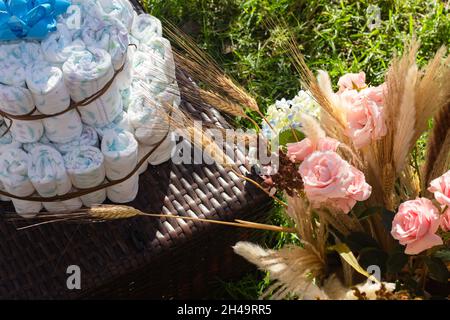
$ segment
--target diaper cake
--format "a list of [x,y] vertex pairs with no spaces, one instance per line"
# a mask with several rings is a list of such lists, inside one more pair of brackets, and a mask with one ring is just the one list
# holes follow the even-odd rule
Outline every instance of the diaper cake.
[[[136,198],[139,187],[139,175],[146,171],[148,164],[158,165],[170,159],[174,143],[167,117],[172,108],[178,108],[180,97],[175,75],[175,67],[170,42],[162,36],[161,21],[148,14],[137,15],[128,0],[0,0],[0,188],[2,201],[12,201],[17,213],[26,216],[34,215],[43,210],[51,212],[72,211],[101,204],[108,199],[115,203],[128,203]],[[76,197],[72,195],[103,185],[107,186]],[[54,200],[61,196],[64,200]]]

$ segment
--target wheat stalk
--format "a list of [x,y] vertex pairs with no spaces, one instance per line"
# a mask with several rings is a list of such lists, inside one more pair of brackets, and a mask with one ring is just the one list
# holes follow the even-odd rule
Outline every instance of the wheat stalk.
[[17,230],[24,230],[47,224],[64,221],[90,220],[94,220],[106,221],[128,219],[138,217],[147,217],[173,219],[179,219],[214,224],[241,228],[290,233],[296,233],[295,229],[241,220],[234,220],[237,222],[231,222],[216,220],[165,214],[159,214],[145,213],[133,207],[121,205],[102,205],[93,208],[82,210],[78,212],[62,213],[52,213],[42,214],[37,217],[37,219],[52,220],[20,228]]
[[450,101],[448,101],[446,105],[434,119],[434,126],[431,134],[428,140],[427,146],[426,161],[423,171],[423,189],[425,190],[431,181],[444,173],[450,164]]

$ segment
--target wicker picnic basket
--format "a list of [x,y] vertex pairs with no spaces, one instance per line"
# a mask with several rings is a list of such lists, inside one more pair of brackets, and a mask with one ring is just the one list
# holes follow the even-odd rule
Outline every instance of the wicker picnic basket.
[[[0,219],[0,298],[5,299],[144,298],[195,298],[210,297],[212,288],[219,281],[235,278],[251,267],[232,252],[231,246],[238,241],[253,238],[254,233],[250,231],[207,224],[198,222],[140,217],[127,220],[98,223],[67,223],[51,224],[17,232],[18,223]],[[246,184],[234,174],[216,165],[177,165],[170,162],[150,168],[140,178],[140,193],[131,205],[145,212],[168,213],[228,221],[236,219],[260,220],[271,206],[271,202],[265,194],[250,184]],[[183,100],[181,107],[193,116],[212,126],[226,128],[230,127],[218,111],[206,105],[200,110]],[[79,266],[81,271],[81,290],[68,290],[67,285],[67,268],[72,265]],[[181,83],[188,83],[189,77],[181,70],[176,70]],[[5,212],[11,212],[13,208],[4,204],[0,209]],[[137,11],[142,11],[141,5],[137,1],[132,1]],[[193,83],[189,90],[196,90]]]

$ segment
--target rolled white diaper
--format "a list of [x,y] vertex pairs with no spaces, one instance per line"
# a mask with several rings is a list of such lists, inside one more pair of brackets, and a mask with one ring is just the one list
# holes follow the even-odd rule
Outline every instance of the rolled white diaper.
[[151,146],[159,142],[166,136],[169,129],[168,121],[161,118],[164,113],[158,102],[155,101],[153,104],[149,103],[140,92],[134,93],[133,91],[128,112],[128,116],[131,124],[135,129],[135,136],[139,143]]
[[129,118],[128,113],[124,112],[122,112],[112,123],[104,127],[99,128],[95,128],[100,138],[104,138],[103,137],[106,131],[113,130],[119,132],[127,131],[133,134],[134,130],[134,129],[130,122]]
[[[83,206],[83,204],[80,198],[75,198],[68,200],[64,201],[50,202],[44,202],[43,205],[48,212],[56,212],[54,213],[63,212],[71,212],[75,211],[79,209]],[[72,189],[71,192],[75,191],[75,189]]]
[[37,109],[43,114],[51,115],[66,110],[70,105],[70,95],[65,85],[63,73],[59,67],[53,66],[47,62],[39,61],[33,64],[28,70],[27,78],[26,79],[27,85],[33,97],[33,99]]
[[80,117],[76,110],[72,110],[58,116],[54,116],[43,120],[44,125],[45,129],[45,134],[52,142],[59,143],[68,143],[74,140],[79,139],[82,133],[83,127]]
[[156,166],[166,162],[171,159],[174,151],[175,151],[176,145],[176,144],[173,132],[167,136],[167,137],[161,144],[152,154],[148,159],[148,162],[152,165]]
[[10,149],[5,151],[4,151],[0,157],[0,178],[7,192],[14,195],[24,197],[31,195],[36,191],[28,175],[28,165],[31,157],[21,149]]
[[9,149],[19,149],[23,146],[20,142],[14,141],[10,131],[8,131],[8,127],[6,123],[2,120],[0,122],[0,155],[5,151]]
[[142,14],[134,18],[131,31],[132,36],[144,44],[148,43],[153,37],[158,36],[162,36],[162,25],[160,20],[148,14]]
[[[8,126],[4,122],[3,120],[0,120],[0,155],[2,155],[6,150],[13,149],[20,149],[22,146],[22,144],[14,141],[11,134],[8,130]],[[11,201],[11,199],[5,196],[1,195],[0,196],[0,201]],[[0,190],[5,191],[7,191],[3,184],[0,179]]]
[[20,48],[22,54],[21,58],[21,62],[25,64],[27,66],[31,65],[35,62],[38,61],[42,61],[44,58],[44,53],[39,42],[37,41],[22,41],[24,42],[19,42],[21,49]]
[[114,18],[125,26],[128,32],[130,33],[133,22],[135,12],[132,6],[130,1],[126,0],[99,0],[99,2],[104,11],[110,18]]
[[0,84],[0,109],[5,112],[15,115],[24,115],[28,114],[34,110],[35,106],[31,92],[25,88],[15,86],[11,86]]
[[105,131],[101,145],[101,149],[105,159],[105,163],[106,175],[109,180],[116,180],[124,178],[126,176],[136,167],[138,159],[138,144],[133,135],[129,132],[124,131],[122,132],[117,132],[113,130]]
[[119,70],[125,64],[128,47],[130,42],[127,29],[121,23],[107,23],[100,24],[95,20],[89,20],[83,27],[81,34],[83,42],[89,47],[93,47],[104,50],[110,54],[113,66],[115,70]]
[[[35,189],[28,176],[28,166],[30,159],[29,155],[20,149],[8,149],[0,155],[0,180],[2,183],[5,190],[9,193],[17,196],[24,197],[30,196],[35,193]],[[37,213],[41,211],[42,207],[42,203],[15,199],[12,199],[16,212],[20,215]]]
[[54,147],[53,143],[47,138],[45,134],[44,134],[38,142],[34,143],[26,143],[22,145],[23,150],[24,150],[28,153],[30,153],[35,147],[43,145],[46,145]]
[[69,192],[72,188],[72,184],[64,165],[64,161],[60,153],[53,147],[42,145],[31,150],[28,168],[28,174],[31,181],[37,192],[43,197],[61,196]]
[[[16,213],[20,216],[24,218],[32,218],[36,217],[39,212],[43,209],[43,204],[40,202],[27,201],[23,200],[16,199],[12,199],[12,200]],[[35,196],[39,196],[36,194],[32,195]]]
[[[138,161],[138,143],[132,134],[126,131],[117,133],[115,130],[110,130],[105,133],[102,142],[102,149],[105,159],[105,166],[107,178],[112,181],[124,178],[134,170]],[[137,172],[133,177],[120,184],[107,188],[107,194],[109,199],[114,202],[121,203],[131,202],[137,195],[137,191],[139,187],[139,181],[138,176]]]
[[79,138],[72,141],[68,143],[56,143],[55,146],[60,153],[64,155],[73,149],[75,149],[82,146],[86,146],[99,147],[99,140],[97,132],[95,128],[85,125],[84,124],[81,135]]
[[[27,84],[33,96],[37,108],[41,113],[51,115],[66,110],[70,105],[70,95],[64,83],[63,73],[60,68],[51,65],[46,62],[35,62],[28,72],[27,79]],[[71,141],[80,137],[82,129],[82,123],[79,115],[76,110],[72,110],[63,114],[43,119],[43,123],[46,135],[52,142],[61,143],[66,143]]]
[[0,73],[0,83],[13,86],[20,87],[25,87],[26,71],[24,65],[18,62],[5,60],[0,62],[0,70],[3,70]]
[[[0,109],[5,112],[15,115],[26,115],[31,113],[35,108],[31,92],[27,89],[20,87],[9,86],[0,84]],[[20,120],[14,120],[11,125],[10,119],[4,119],[7,126],[11,126],[11,132],[14,139],[21,143],[31,143],[39,141],[39,140],[44,132],[44,128],[41,120],[26,121]],[[34,114],[38,114],[37,110]]]
[[140,50],[151,57],[152,62],[161,70],[163,70],[166,75],[170,81],[176,80],[176,76],[175,72],[176,70],[172,48],[171,44],[169,40],[160,36],[156,37],[153,37],[149,42],[144,45],[140,46]]
[[[153,147],[141,144],[139,144],[138,147],[138,161],[140,162],[153,148]],[[147,171],[148,167],[148,159],[143,163],[138,172],[139,175],[142,174]]]
[[[86,189],[98,186],[104,182],[105,178],[104,156],[99,149],[91,146],[80,146],[69,151],[64,157],[65,166],[72,182],[75,187],[81,189]],[[91,207],[103,203],[106,199],[106,190],[103,189],[98,191],[81,197],[81,200],[86,207]]]
[[133,65],[133,77],[134,81],[140,80],[146,82],[146,91],[152,95],[152,96],[156,96],[162,93],[167,89],[170,84],[170,82],[167,76],[161,66],[157,65],[145,52],[137,51],[134,56]]
[[85,44],[79,39],[73,39],[72,32],[68,28],[66,24],[62,23],[57,23],[57,30],[49,35],[46,39],[41,42],[41,46],[44,53],[44,56],[47,61],[58,66],[62,66],[67,60],[74,51],[79,51],[85,49]]
[[124,203],[128,203],[134,200],[137,196],[139,189],[139,175],[137,172],[134,176],[124,182],[111,187],[107,187],[107,196],[110,201],[117,203],[123,204]]
[[[101,90],[112,79],[114,72],[110,55],[102,49],[90,48],[89,50],[79,51],[73,53],[63,66],[63,71],[66,85],[73,100],[77,102],[89,97]],[[112,122],[122,111],[122,100],[115,81],[103,95],[88,105],[79,108],[81,113],[83,122],[88,125],[99,127],[105,126]]]
[[[11,125],[11,133],[15,141],[22,143],[34,143],[39,141],[42,137],[44,133],[44,127],[42,121],[40,120],[25,121],[21,120],[13,120],[11,124],[11,120],[5,119],[5,122],[8,126]],[[32,114],[35,115],[40,113],[38,111]]]

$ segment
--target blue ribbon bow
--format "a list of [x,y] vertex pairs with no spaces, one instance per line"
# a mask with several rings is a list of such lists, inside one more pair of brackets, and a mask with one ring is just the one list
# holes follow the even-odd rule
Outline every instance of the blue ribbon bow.
[[41,40],[45,38],[48,33],[56,31],[56,17],[65,13],[70,5],[70,0],[0,0],[0,41],[27,39],[32,40]]

